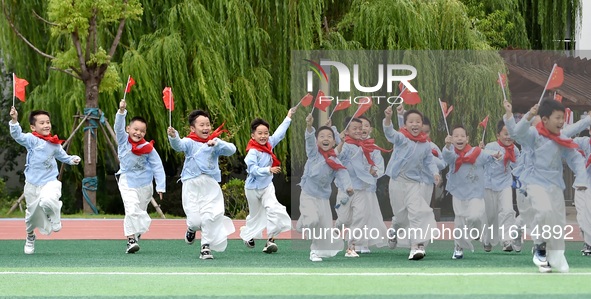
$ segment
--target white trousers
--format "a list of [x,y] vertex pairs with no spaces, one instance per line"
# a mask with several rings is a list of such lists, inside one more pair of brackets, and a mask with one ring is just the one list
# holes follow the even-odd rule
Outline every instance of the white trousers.
[[26,212],[25,217],[26,231],[31,234],[35,228],[38,228],[40,233],[48,235],[52,232],[51,222],[58,223],[61,221],[61,208],[63,204],[60,200],[61,194],[61,189],[62,185],[60,181],[56,180],[55,181],[51,181],[42,186],[37,186],[26,182],[24,188],[24,195],[26,202]]
[[432,196],[433,196],[434,184],[420,183],[419,183],[421,191],[421,198],[422,196],[425,200],[428,206],[432,205],[431,204]]
[[195,178],[184,181],[182,187],[182,199],[183,209],[187,218],[186,222],[189,229],[193,231],[201,230],[201,245],[208,244],[211,250],[222,252],[227,248],[227,236],[233,233],[235,230],[232,220],[228,217],[223,215],[225,211],[223,193],[217,181],[210,176],[202,174]]
[[454,233],[455,245],[467,250],[474,251],[474,248],[472,242],[473,236],[482,237],[482,230],[486,222],[485,207],[484,199],[480,198],[474,198],[467,200],[460,200],[454,197],[452,200],[454,215],[455,213],[454,223],[455,231],[461,230],[461,233]]
[[574,196],[576,210],[577,214],[576,218],[582,232],[583,236],[584,242],[591,245],[591,190],[587,190],[583,191],[575,191],[575,198]]
[[150,203],[153,195],[153,188],[152,184],[137,188],[132,188],[128,187],[128,179],[125,174],[121,174],[118,180],[118,184],[124,206],[125,213],[124,222],[124,232],[125,236],[131,236],[146,233],[149,229],[151,223],[151,219],[147,211],[148,204]]
[[344,244],[341,238],[335,240],[330,232],[332,228],[332,214],[329,200],[311,196],[302,190],[300,197],[300,217],[297,223],[297,229],[304,234],[303,236],[313,240],[310,248],[312,252],[316,253],[320,257],[331,257],[335,255],[344,248]]
[[[343,231],[343,236],[348,239],[348,246],[351,248],[356,247],[358,248],[370,245],[369,234],[370,229],[369,225],[370,219],[370,211],[372,210],[371,201],[374,200],[375,192],[371,192],[363,190],[355,190],[353,195],[351,196],[346,204],[341,204],[339,208],[336,211],[338,217],[337,222],[337,227],[345,226],[346,228],[351,229],[347,232]],[[337,197],[337,203],[340,203],[340,198],[347,195],[343,192],[338,192],[340,193]]]
[[[411,247],[421,244],[426,245],[430,238],[430,231],[437,226],[432,208],[427,204],[425,184],[410,181],[406,182],[389,179],[389,196],[393,214],[392,221],[392,228],[396,230],[404,229],[407,233],[404,234],[407,238],[399,238],[399,245],[402,247],[410,246]],[[429,202],[431,196],[433,184],[431,187],[429,195]],[[403,240],[408,238],[408,243]]]
[[486,228],[483,233],[483,243],[495,246],[501,242],[512,240],[512,237],[516,237],[517,228],[515,225],[515,212],[513,208],[512,195],[512,190],[510,187],[499,191],[494,191],[490,189],[484,189],[484,197],[486,217]]
[[[563,232],[569,232],[565,229],[566,223],[565,204],[564,200],[563,189],[553,185],[548,186],[532,185],[527,185],[527,191],[528,195],[531,199],[531,203],[534,213],[532,233],[536,232],[540,234],[539,240],[533,242],[537,244],[542,242],[546,242],[546,252],[547,260],[553,270],[560,272],[569,272],[569,266],[564,255],[565,245],[563,234],[558,235],[554,233],[555,227]],[[544,237],[543,231],[551,231],[550,238]]]
[[241,228],[240,237],[246,241],[257,238],[258,239],[262,238],[262,234],[263,230],[267,229],[267,236],[271,238],[276,236],[291,229],[291,219],[287,212],[285,207],[279,203],[276,197],[274,185],[272,183],[264,189],[245,189],[245,192],[249,208],[249,215],[247,216],[245,226]]

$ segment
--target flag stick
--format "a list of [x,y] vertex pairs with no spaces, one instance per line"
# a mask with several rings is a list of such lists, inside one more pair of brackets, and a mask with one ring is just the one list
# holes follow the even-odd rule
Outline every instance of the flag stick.
[[486,132],[487,124],[484,128],[482,139],[482,141],[480,142],[484,143],[485,136]]
[[13,101],[12,105],[14,108],[15,104],[15,96],[16,96],[15,94],[16,90],[15,92],[16,84],[15,77],[15,73],[13,73]]
[[442,116],[443,114],[444,121],[446,128],[447,134],[450,135],[448,125],[446,120],[446,116],[444,111],[443,110],[442,103],[440,99],[440,97],[438,100],[440,105],[440,109],[442,112]]
[[538,103],[538,105],[540,105],[542,101],[544,95],[546,91],[546,89],[552,77],[554,71],[557,65],[556,62],[553,66],[553,67],[546,83],[542,94]]
[[505,90],[504,87],[505,89],[503,82],[500,72],[498,72],[499,82],[501,86],[503,94],[504,101],[507,101]]
[[169,106],[169,127],[172,127],[172,122],[171,118],[172,112],[172,103],[173,97],[172,88],[170,89]]
[[129,85],[131,76],[129,74],[126,86],[124,91],[124,95],[123,99],[125,102],[128,87]]
[[[405,90],[406,90],[406,86],[405,85],[399,94],[397,98],[401,98],[400,97]],[[395,103],[395,102],[391,104],[390,105],[391,108]]]
[[328,117],[329,121],[330,120],[338,105],[338,102],[337,104],[332,111]]
[[358,109],[356,111],[351,117],[351,118],[345,127],[342,132],[346,131],[348,127],[351,124],[352,120],[356,117],[354,117],[361,108],[362,105],[358,105]]

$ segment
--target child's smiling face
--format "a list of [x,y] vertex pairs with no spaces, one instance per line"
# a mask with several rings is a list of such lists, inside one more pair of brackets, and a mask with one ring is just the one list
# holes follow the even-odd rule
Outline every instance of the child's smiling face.
[[323,151],[327,151],[334,148],[335,144],[335,140],[334,138],[333,131],[328,129],[323,129],[318,132],[317,139],[317,146],[321,148]]
[[461,150],[465,148],[468,143],[469,138],[468,137],[464,128],[455,128],[452,133],[452,143],[456,149]]
[[417,136],[422,132],[423,128],[422,116],[416,113],[409,113],[406,117],[405,125],[406,129],[410,132],[412,136]]
[[269,136],[269,128],[262,124],[257,127],[253,133],[251,133],[251,138],[261,145],[265,145],[267,143]]
[[208,137],[211,131],[211,126],[209,118],[205,116],[200,115],[194,120],[193,124],[190,128],[191,132],[193,132],[199,137],[205,139]]

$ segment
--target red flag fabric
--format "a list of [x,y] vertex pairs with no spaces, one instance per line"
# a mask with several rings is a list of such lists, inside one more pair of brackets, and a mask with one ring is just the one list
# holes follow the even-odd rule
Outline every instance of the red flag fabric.
[[359,105],[358,109],[354,115],[353,118],[356,118],[362,115],[368,110],[371,108],[372,104],[372,99],[368,97],[367,97],[365,98],[364,98],[362,103],[360,104]]
[[501,73],[500,78],[501,81],[500,82],[498,78],[497,80],[497,83],[504,87],[506,87],[506,74],[502,74]]
[[348,100],[342,101],[338,103],[334,109],[334,111],[337,111],[344,110],[350,107],[351,105],[350,99]]
[[554,101],[555,100],[559,102],[562,103],[563,96],[557,93],[556,93],[554,97]]
[[323,91],[321,90],[319,90],[315,100],[314,107],[326,112],[327,107],[329,107],[332,102],[332,101],[327,99],[323,99],[323,98],[325,95]]
[[487,115],[479,124],[479,126],[484,127],[482,128],[486,128],[487,127],[488,119],[489,121],[489,116]]
[[166,108],[167,109],[171,111],[175,110],[174,109],[174,98],[172,92],[171,87],[165,87],[163,91],[163,101]]
[[401,96],[403,98],[403,102],[406,104],[411,105],[415,105],[420,103],[421,102],[421,98],[419,96],[418,92],[414,93],[407,89],[404,89],[403,83],[399,83],[399,89],[402,91]]
[[547,85],[546,90],[550,90],[555,89],[561,86],[564,80],[564,73],[562,68],[558,66],[556,66],[554,70],[550,75],[550,79]]
[[21,102],[25,102],[26,93],[25,91],[25,87],[29,84],[27,80],[19,78],[15,75],[14,76],[14,94]]
[[136,83],[134,79],[130,76],[130,80],[129,78],[125,92],[126,93],[130,93],[132,86]]
[[449,106],[449,109],[446,102],[440,101],[440,106],[443,112],[445,118],[446,117],[453,111],[453,105]]
[[309,93],[307,93],[300,101],[302,106],[307,107],[311,104],[313,100],[313,96]]

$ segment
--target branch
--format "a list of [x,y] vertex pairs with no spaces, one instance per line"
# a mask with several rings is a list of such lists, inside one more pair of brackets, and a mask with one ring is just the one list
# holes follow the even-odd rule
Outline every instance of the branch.
[[40,20],[49,25],[53,26],[57,26],[59,24],[51,22],[43,18],[35,12],[36,11],[32,9],[32,12],[35,17]]
[[55,59],[55,57],[44,52],[40,50],[36,47],[30,42],[18,31],[13,23],[10,19],[7,12],[5,4],[5,0],[2,0],[3,12],[8,23],[12,29],[15,34],[22,40],[31,48],[36,52],[42,56],[51,60]]
[[86,62],[85,61],[83,56],[80,42],[79,38],[78,33],[79,32],[75,31],[73,32],[72,33],[72,39],[76,50],[80,65],[81,70],[83,74],[87,74]]
[[[116,49],[118,45],[123,32],[124,27],[126,19],[124,18],[126,17],[122,17],[120,20],[119,26],[117,32],[110,49],[109,54],[110,57],[113,57],[115,53]],[[125,0],[122,4],[127,5],[128,1],[129,0]]]
[[[90,59],[91,49],[91,44],[94,40],[93,37],[96,32],[96,9],[93,9],[93,14],[90,20],[89,19],[88,37],[87,39],[86,46],[85,61],[88,61]],[[93,52],[96,53],[96,52],[97,51]]]
[[53,70],[61,72],[69,75],[77,79],[81,80],[83,79],[74,73],[71,72],[74,70],[64,70],[59,68],[53,67],[49,67],[50,70]]
[[82,75],[80,71],[73,66],[72,67],[71,65],[69,70],[73,71],[75,73],[80,77],[82,77]]

